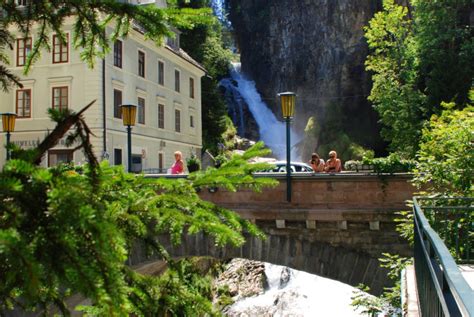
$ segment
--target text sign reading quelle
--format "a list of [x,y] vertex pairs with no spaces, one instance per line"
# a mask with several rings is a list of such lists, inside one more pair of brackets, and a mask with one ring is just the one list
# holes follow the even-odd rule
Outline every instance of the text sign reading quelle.
[[[18,140],[12,141],[12,143],[22,148],[30,148],[37,147],[41,142],[39,139],[35,140],[30,140],[32,139],[28,140]],[[61,139],[58,143],[57,145],[66,147],[66,141],[65,139]]]

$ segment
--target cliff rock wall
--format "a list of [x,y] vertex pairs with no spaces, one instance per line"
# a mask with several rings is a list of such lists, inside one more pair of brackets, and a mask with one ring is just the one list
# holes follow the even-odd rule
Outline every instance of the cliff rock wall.
[[[276,93],[286,91],[294,91],[298,94],[295,122],[296,130],[303,132],[310,118],[314,126],[307,133],[303,153],[303,157],[317,148],[322,151],[328,149],[326,145],[347,147],[351,141],[376,150],[376,154],[383,152],[384,143],[380,140],[376,114],[367,100],[370,90],[370,76],[364,71],[364,62],[368,52],[363,29],[376,11],[381,9],[381,1],[377,0],[250,0],[227,0],[230,19],[234,28],[237,46],[240,51],[243,72],[255,80],[257,88],[262,96],[277,115],[281,113]],[[345,134],[346,141],[338,143],[336,139],[341,138]],[[336,148],[340,152],[345,152],[344,148]],[[328,153],[321,153],[324,157]]]

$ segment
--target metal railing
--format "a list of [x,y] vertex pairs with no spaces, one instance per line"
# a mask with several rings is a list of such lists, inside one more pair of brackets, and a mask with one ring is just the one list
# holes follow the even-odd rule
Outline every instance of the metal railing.
[[474,198],[438,198],[416,197],[413,200],[414,219],[415,269],[420,310],[422,316],[474,316],[474,292],[459,269],[458,264],[472,262],[473,234],[473,226]]

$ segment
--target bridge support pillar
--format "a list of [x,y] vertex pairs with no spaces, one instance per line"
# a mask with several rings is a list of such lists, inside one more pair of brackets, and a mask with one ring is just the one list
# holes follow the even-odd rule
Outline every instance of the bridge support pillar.
[[306,228],[309,229],[316,229],[316,220],[306,220]]
[[285,222],[285,220],[276,220],[276,226],[278,229],[282,229],[286,227]]
[[369,224],[370,230],[372,230],[376,231],[380,230],[380,222],[378,221],[370,221]]

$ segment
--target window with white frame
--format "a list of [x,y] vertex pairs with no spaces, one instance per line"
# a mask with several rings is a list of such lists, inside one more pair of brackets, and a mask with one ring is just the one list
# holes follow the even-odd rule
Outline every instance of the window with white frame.
[[18,118],[30,118],[31,116],[31,89],[19,89],[17,90],[16,91],[16,113]]
[[164,62],[160,61],[158,61],[158,84],[164,86],[164,66]]
[[137,111],[138,117],[138,123],[143,124],[145,124],[145,98],[139,97],[138,98],[138,107]]
[[180,72],[179,70],[175,70],[175,90],[176,92],[180,92]]
[[69,59],[69,34],[67,33],[64,36],[63,42],[61,38],[58,34],[53,35],[53,63],[67,63]]
[[123,45],[122,41],[118,40],[117,39],[114,43],[114,66],[121,68],[122,68],[122,61],[123,49]]
[[190,77],[189,80],[189,94],[190,98],[194,99],[195,97],[194,82],[194,78]]
[[164,115],[165,110],[165,106],[162,104],[158,104],[158,128],[163,129],[164,129],[165,125],[165,118],[164,120],[165,114]]
[[177,132],[181,132],[181,111],[177,109],[175,109],[175,131]]
[[68,100],[69,96],[68,91],[68,87],[66,86],[62,86],[60,87],[53,87],[52,90],[52,108],[58,110],[62,111],[67,109],[68,107]]
[[32,47],[32,39],[33,38],[29,37],[27,38],[17,39],[16,63],[17,66],[24,66],[26,62],[28,55],[31,51]]
[[114,165],[122,165],[122,149],[116,148],[114,148]]
[[138,75],[141,77],[145,77],[145,53],[142,51],[138,51]]
[[114,117],[117,118],[122,118],[121,109],[120,107],[122,103],[122,91],[117,89],[114,89],[113,99],[114,109]]
[[69,163],[73,161],[74,157],[74,150],[49,150],[48,153],[48,165],[49,167],[58,165],[64,163]]

